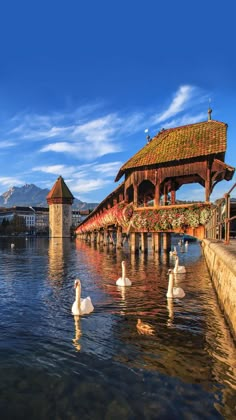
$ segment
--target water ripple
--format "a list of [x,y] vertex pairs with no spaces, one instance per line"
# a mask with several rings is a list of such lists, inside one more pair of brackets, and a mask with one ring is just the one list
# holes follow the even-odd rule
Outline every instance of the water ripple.
[[[199,244],[190,244],[188,252],[181,256],[181,264],[185,264],[187,273],[175,276],[175,284],[185,289],[185,299],[166,300],[168,281],[167,270],[175,263],[167,255],[130,255],[127,249],[116,252],[112,249],[96,248],[80,242],[40,239],[24,241],[18,238],[12,251],[6,238],[1,241],[0,278],[1,308],[0,322],[2,339],[0,344],[1,370],[1,381],[4,386],[1,414],[17,418],[17,408],[27,405],[30,394],[29,418],[54,418],[59,417],[72,419],[74,415],[85,415],[85,406],[89,415],[91,397],[98,412],[93,418],[109,419],[119,412],[120,418],[156,418],[156,413],[164,418],[172,413],[172,418],[189,418],[187,413],[192,412],[192,418],[232,418],[235,412],[236,366],[236,353],[233,341],[217,302]],[[80,318],[72,316],[71,307],[75,298],[74,281],[78,277],[82,285],[82,297],[90,296],[94,305],[94,313]],[[127,274],[133,286],[125,288],[116,286],[116,280],[121,274],[121,262],[126,259]],[[139,334],[136,325],[138,317],[150,324],[154,332],[152,336]],[[74,395],[84,396],[83,404],[78,408],[73,399]],[[16,402],[11,408],[5,402],[10,398]],[[55,396],[64,402],[56,408]],[[32,394],[36,389],[40,389],[37,401]]]

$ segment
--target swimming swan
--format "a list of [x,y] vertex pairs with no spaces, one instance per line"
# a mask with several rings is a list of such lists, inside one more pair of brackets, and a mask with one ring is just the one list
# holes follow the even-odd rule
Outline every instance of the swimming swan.
[[131,286],[132,284],[132,283],[126,276],[126,270],[125,261],[122,261],[121,266],[122,264],[122,277],[121,277],[116,281],[116,285],[121,286]]
[[177,256],[177,250],[175,245],[173,251],[170,251],[169,254],[171,256]]
[[150,324],[142,322],[140,318],[139,320],[138,318],[136,326],[139,333],[142,334],[152,335],[154,334],[154,330],[152,326]]
[[185,293],[183,289],[179,287],[174,287],[174,278],[173,271],[169,269],[168,271],[169,277],[168,288],[166,296],[168,298],[183,298],[185,295]]
[[176,260],[175,265],[173,272],[178,274],[181,273],[179,274],[183,273],[187,273],[186,272],[185,266],[179,266],[179,260],[178,256],[176,256]]
[[94,309],[94,307],[89,296],[84,299],[81,298],[81,283],[79,279],[76,279],[74,285],[75,290],[76,288],[76,298],[72,306],[72,311],[73,315],[82,315],[91,313]]

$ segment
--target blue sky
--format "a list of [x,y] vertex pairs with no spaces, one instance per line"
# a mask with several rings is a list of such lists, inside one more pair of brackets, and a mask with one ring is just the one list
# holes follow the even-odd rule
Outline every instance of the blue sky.
[[[0,5],[0,52],[1,56],[0,79],[0,195],[11,187],[33,183],[42,188],[51,188],[59,175],[63,176],[73,195],[83,201],[100,203],[118,184],[114,180],[120,167],[147,142],[144,130],[148,127],[151,138],[161,129],[206,120],[209,98],[211,98],[212,118],[228,123],[228,146],[225,162],[236,167],[236,56],[235,1],[203,0],[196,2],[184,1],[130,0],[110,1],[50,0],[37,2],[13,0]],[[182,188],[176,193],[179,199],[204,199],[204,189],[198,185]],[[212,200],[221,197],[234,183],[235,179],[231,182],[221,182],[211,196]]]

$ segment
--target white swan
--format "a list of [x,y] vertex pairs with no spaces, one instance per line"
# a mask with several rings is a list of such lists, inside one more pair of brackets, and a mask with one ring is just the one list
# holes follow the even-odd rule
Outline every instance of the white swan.
[[76,288],[76,298],[72,306],[72,311],[73,315],[82,315],[91,313],[94,309],[94,307],[89,296],[84,299],[81,298],[81,283],[79,279],[76,279],[74,285],[75,290]]
[[125,261],[122,261],[121,266],[122,264],[122,277],[121,277],[116,281],[116,285],[121,286],[131,286],[132,282],[126,277],[126,270]]
[[177,250],[175,245],[173,251],[170,251],[169,254],[171,256],[177,256]]
[[182,273],[186,273],[186,271],[185,266],[179,266],[179,260],[178,256],[176,256],[176,260],[175,265],[173,272],[176,273],[180,274]]
[[168,288],[166,296],[168,298],[183,298],[185,295],[185,293],[183,289],[179,287],[174,287],[174,277],[173,272],[170,268],[168,271],[169,277]]

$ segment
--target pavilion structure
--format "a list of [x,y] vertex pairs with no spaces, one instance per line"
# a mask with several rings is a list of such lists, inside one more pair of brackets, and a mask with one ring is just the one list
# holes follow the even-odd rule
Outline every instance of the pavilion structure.
[[[78,236],[107,245],[110,231],[115,232],[116,246],[121,246],[122,233],[129,233],[131,241],[131,251],[135,253],[140,246],[139,239],[141,235],[141,249],[145,252],[147,248],[147,241],[146,237],[148,232],[153,233],[153,247],[155,251],[160,251],[161,236],[164,250],[170,249],[170,232],[182,233],[186,232],[201,239],[204,237],[204,226],[209,217],[211,210],[210,196],[214,188],[221,180],[232,180],[235,169],[224,162],[227,145],[227,124],[222,122],[210,119],[212,110],[208,109],[208,121],[167,129],[162,129],[153,139],[147,138],[147,144],[125,163],[120,169],[115,179],[116,183],[124,176],[124,182],[104,199],[76,230]],[[196,202],[196,197],[189,197],[189,201],[195,201],[191,204],[181,204],[176,202],[176,191],[184,185],[198,182],[205,190],[205,202]]]

